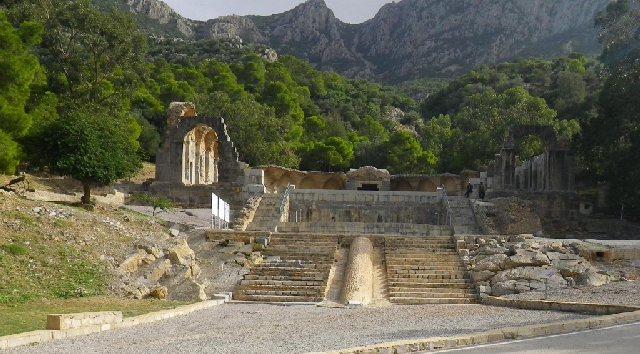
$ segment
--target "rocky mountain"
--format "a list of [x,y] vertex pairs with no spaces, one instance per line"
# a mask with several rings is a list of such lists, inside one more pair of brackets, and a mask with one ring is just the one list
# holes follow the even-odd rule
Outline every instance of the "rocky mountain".
[[126,0],[132,11],[149,16],[181,32],[187,37],[197,39],[222,38],[240,38],[246,43],[267,45],[277,50],[279,54],[291,54],[309,61],[318,69],[336,71],[351,77],[373,78],[388,82],[398,81],[425,76],[452,76],[478,65],[499,63],[519,56],[554,57],[574,51],[580,51],[592,55],[600,52],[593,23],[594,15],[611,0],[404,0],[384,5],[374,18],[361,24],[346,24],[337,19],[323,0],[308,0],[289,11],[271,16],[227,16],[205,21],[193,21],[180,17],[164,3],[154,0]]

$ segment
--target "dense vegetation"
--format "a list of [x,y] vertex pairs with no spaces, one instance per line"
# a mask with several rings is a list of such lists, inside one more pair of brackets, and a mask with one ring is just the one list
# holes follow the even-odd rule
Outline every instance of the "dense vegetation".
[[[165,109],[171,101],[194,101],[200,115],[223,116],[243,160],[253,165],[273,164],[307,170],[340,171],[367,165],[388,169],[393,173],[458,172],[491,162],[511,124],[544,124],[553,126],[559,135],[570,138],[578,152],[580,177],[593,186],[601,182],[612,182],[613,195],[630,208],[637,208],[639,196],[637,160],[640,140],[635,100],[638,90],[638,16],[629,0],[616,1],[596,18],[605,48],[601,62],[577,53],[553,60],[521,59],[491,67],[479,67],[450,82],[423,79],[404,84],[411,97],[397,88],[382,86],[368,81],[348,79],[331,72],[318,72],[306,62],[286,55],[275,61],[267,60],[267,48],[243,45],[232,40],[185,41],[180,39],[147,39],[136,32],[132,15],[113,10],[107,13],[94,10],[88,1],[52,0],[33,0],[9,3],[9,13],[0,15],[1,58],[0,79],[0,169],[11,174],[19,162],[51,168],[85,181],[87,186],[106,183],[134,172],[142,158],[154,159],[165,123]],[[533,136],[520,146],[520,156],[524,159],[541,152],[545,147]],[[120,146],[121,155],[114,154],[113,146]],[[412,97],[424,97],[423,102],[416,102]]]

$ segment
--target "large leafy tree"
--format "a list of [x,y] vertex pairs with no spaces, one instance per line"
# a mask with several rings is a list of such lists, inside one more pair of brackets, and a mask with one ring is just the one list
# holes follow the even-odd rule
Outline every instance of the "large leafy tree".
[[382,150],[385,157],[386,163],[385,167],[392,173],[396,174],[407,173],[432,173],[437,162],[437,158],[431,151],[423,150],[417,139],[412,133],[402,130],[398,130],[392,134],[387,142],[383,145]]
[[95,9],[88,0],[28,0],[14,10],[17,20],[28,20],[41,22],[44,27],[40,55],[42,63],[47,69],[50,88],[61,96],[63,103],[62,107],[73,109],[89,104],[124,108],[121,103],[134,92],[139,85],[141,76],[146,72],[145,58],[146,50],[146,41],[143,35],[139,33],[131,15],[114,9],[109,12],[101,12]]
[[141,167],[137,140],[141,129],[129,113],[131,100],[143,80],[146,67],[145,54],[145,38],[138,32],[131,14],[113,10],[107,13],[97,11],[88,0],[28,0],[12,9],[15,21],[37,21],[45,27],[39,51],[42,65],[46,67],[50,88],[59,98],[58,112],[60,119],[39,130],[42,151],[46,151],[48,165],[53,169],[82,181],[84,189],[83,202],[88,203],[92,186],[106,184],[129,175]]
[[611,3],[596,18],[596,25],[601,28],[600,40],[603,45],[603,52],[601,57],[607,68],[608,75],[600,97],[601,111],[597,118],[588,122],[584,128],[583,150],[590,150],[590,167],[596,178],[608,182],[611,187],[612,206],[619,211],[622,204],[627,211],[626,215],[640,220],[640,164],[640,103],[638,99],[640,95],[640,12],[637,8],[640,4],[637,0],[619,0]]
[[86,106],[80,109],[70,111],[53,124],[46,140],[50,149],[45,152],[54,162],[50,168],[65,175],[69,175],[82,182],[84,192],[82,202],[88,205],[91,201],[91,188],[95,186],[106,185],[116,180],[129,177],[142,168],[138,154],[139,146],[137,139],[141,131],[134,118],[119,111],[109,111],[100,106]]
[[20,160],[20,147],[17,140],[25,136],[32,124],[32,117],[27,111],[28,102],[31,95],[32,85],[37,82],[41,70],[37,58],[30,53],[30,46],[38,41],[42,32],[42,26],[33,22],[25,22],[18,29],[14,28],[8,20],[5,12],[0,11],[0,173],[13,173]]

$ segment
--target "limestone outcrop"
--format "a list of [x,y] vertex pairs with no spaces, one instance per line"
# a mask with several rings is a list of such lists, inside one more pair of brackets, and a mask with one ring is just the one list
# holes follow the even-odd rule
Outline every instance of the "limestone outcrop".
[[498,296],[536,290],[544,290],[545,284],[551,288],[562,288],[579,285],[598,286],[611,282],[611,277],[595,268],[589,261],[578,255],[579,249],[570,241],[540,240],[539,239],[522,241],[519,237],[512,237],[511,242],[506,238],[497,237],[488,239],[478,238],[469,255],[471,278],[475,282],[482,297],[487,295]]

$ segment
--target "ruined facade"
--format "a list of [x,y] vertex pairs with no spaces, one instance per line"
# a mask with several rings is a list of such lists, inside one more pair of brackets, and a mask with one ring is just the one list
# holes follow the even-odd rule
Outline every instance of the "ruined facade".
[[[493,172],[493,181],[492,188],[499,190],[512,190],[550,192],[575,192],[575,173],[574,169],[575,159],[567,141],[558,139],[552,127],[537,125],[512,125],[509,130],[509,134],[504,143],[500,154],[496,155]],[[516,147],[518,142],[528,136],[537,136],[545,143],[546,149],[544,153],[534,157],[530,160],[520,163],[516,155]]]
[[[240,209],[249,196],[249,187],[255,178],[248,172],[248,165],[238,160],[238,153],[227,132],[226,126],[223,118],[205,117],[197,116],[193,103],[173,102],[167,112],[167,126],[161,147],[156,157],[156,174],[154,183],[150,187],[151,192],[167,196],[177,204],[202,207],[208,207],[211,203],[211,193],[215,193],[231,204],[233,209]],[[262,183],[259,177],[257,183]]]
[[[564,139],[558,139],[552,127],[537,125],[512,125],[509,130],[509,134],[504,143],[500,153],[489,167],[484,179],[482,172],[479,180],[485,182],[489,189],[488,196],[492,198],[515,196],[533,201],[539,211],[547,217],[554,218],[574,219],[578,217],[579,207],[578,197],[575,191],[575,158],[569,147],[568,141]],[[516,155],[516,149],[518,142],[528,136],[536,136],[544,142],[546,147],[545,152],[527,161],[521,162]]]
[[235,182],[239,176],[243,176],[246,164],[238,160],[238,153],[227,132],[223,118],[200,117],[196,115],[195,108],[192,103],[185,103],[173,102],[168,111],[167,126],[162,144],[156,158],[156,181],[165,182],[177,182],[186,185],[207,185],[219,182]]

